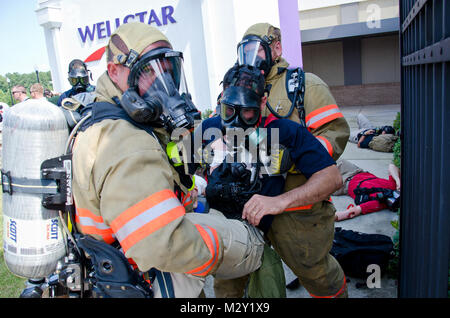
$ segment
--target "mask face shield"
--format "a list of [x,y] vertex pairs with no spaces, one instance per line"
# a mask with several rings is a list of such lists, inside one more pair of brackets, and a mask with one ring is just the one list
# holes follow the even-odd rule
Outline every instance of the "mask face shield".
[[71,86],[77,86],[75,85],[80,84],[84,86],[90,85],[89,84],[89,77],[87,76],[83,76],[85,77],[69,77],[68,79]]
[[68,80],[71,86],[78,92],[83,92],[89,84],[89,76],[88,72],[84,69],[79,68],[77,69],[73,69],[69,72],[68,76],[69,74]]
[[255,92],[243,87],[230,87],[225,90],[221,104],[221,115],[222,123],[225,128],[241,128],[246,129],[255,127],[258,123],[261,115],[260,104],[261,97],[258,96]]
[[167,48],[158,48],[145,54],[134,64],[129,75],[128,82],[130,89],[123,95],[126,99],[126,93],[134,94],[134,99],[138,98],[141,102],[141,106],[145,108],[141,114],[146,112],[152,112],[152,116],[143,118],[139,113],[134,113],[136,119],[130,114],[132,118],[139,122],[158,122],[162,124],[171,131],[176,128],[192,128],[197,115],[198,111],[192,103],[188,91],[183,68],[183,62],[182,53],[173,51]]
[[[231,127],[247,126],[246,129],[255,126],[259,120],[260,112],[258,108],[251,108],[235,105],[229,105],[222,103],[221,106],[221,116],[222,120],[226,123],[231,123]],[[244,123],[237,126],[238,122]],[[239,117],[239,121],[236,120],[237,115]]]
[[258,68],[258,69],[263,70],[266,75],[268,74],[272,65],[271,50],[268,44],[262,41],[258,36],[254,36],[247,37],[239,43],[237,48],[238,60],[238,65],[246,65]]
[[148,60],[148,62],[140,63],[139,68],[136,73],[136,80],[135,85],[137,86],[139,95],[144,98],[147,96],[154,95],[160,92],[169,96],[180,96],[184,93],[188,93],[185,77],[182,64],[181,52],[180,55],[175,57],[162,57]]

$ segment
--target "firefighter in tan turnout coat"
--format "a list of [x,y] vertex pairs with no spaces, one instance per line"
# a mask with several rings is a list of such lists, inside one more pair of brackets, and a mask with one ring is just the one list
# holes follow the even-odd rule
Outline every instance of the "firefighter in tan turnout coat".
[[[334,221],[335,209],[333,204],[329,201],[322,201],[312,205],[293,208],[275,216],[267,236],[276,251],[299,279],[301,283],[313,297],[347,297],[347,290],[345,276],[339,264],[329,253],[332,246],[334,234]],[[282,57],[281,34],[280,30],[267,23],[259,23],[250,27],[245,33],[242,40],[238,46],[238,63],[256,66],[263,71],[266,77],[266,88],[269,92],[268,105],[280,116],[285,116],[294,121],[302,123],[297,107],[293,107],[291,115],[289,112],[293,103],[288,94],[289,86],[288,69],[289,65],[286,60]],[[303,123],[307,128],[322,144],[336,161],[344,151],[350,132],[348,124],[338,107],[327,85],[317,76],[311,73],[304,73],[304,98],[302,102],[304,111]],[[216,295],[221,295],[225,297],[239,297],[245,285],[246,279],[239,279],[228,281],[216,279],[215,284]],[[306,178],[301,174],[288,174],[285,188],[286,192],[306,183]],[[248,206],[263,205],[257,198],[252,198],[247,204]],[[265,112],[261,116],[274,116],[266,106]],[[261,218],[266,212],[263,206],[260,213]],[[301,94],[301,84],[297,95]],[[300,75],[296,74],[298,80]]]
[[[228,220],[218,211],[212,211],[208,214],[188,213],[192,210],[187,189],[181,182],[166,154],[165,148],[170,138],[168,126],[160,121],[161,114],[175,122],[193,124],[189,113],[181,111],[185,105],[181,98],[181,87],[185,84],[181,58],[178,52],[172,51],[169,40],[155,28],[143,23],[128,23],[120,26],[112,35],[107,46],[107,70],[97,82],[96,99],[92,109],[92,124],[78,134],[73,151],[74,176],[73,191],[76,207],[76,226],[82,232],[110,244],[117,241],[130,262],[143,272],[154,268],[164,272],[171,272],[174,290],[172,297],[197,297],[202,291],[205,276],[210,274],[225,278],[234,278],[253,272],[260,266],[264,243],[261,233],[253,227],[236,220]],[[119,118],[100,118],[101,111],[125,109],[132,121]],[[179,89],[179,94],[164,94],[163,86],[169,89]],[[156,290],[155,295],[160,297],[164,296]]]

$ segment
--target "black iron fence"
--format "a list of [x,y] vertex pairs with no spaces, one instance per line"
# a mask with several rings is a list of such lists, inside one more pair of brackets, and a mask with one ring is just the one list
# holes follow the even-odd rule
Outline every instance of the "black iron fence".
[[400,42],[402,61],[402,199],[400,222],[400,266],[399,297],[448,297],[448,286],[450,243],[450,61],[450,0],[400,0]]

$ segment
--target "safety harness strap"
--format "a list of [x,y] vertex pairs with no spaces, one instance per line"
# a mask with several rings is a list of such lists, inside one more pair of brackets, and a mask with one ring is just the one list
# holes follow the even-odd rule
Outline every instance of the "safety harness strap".
[[[120,101],[115,97],[114,99],[117,107],[113,107],[114,104],[106,102],[96,102],[83,109],[81,114],[83,118],[87,113],[91,113],[91,116],[80,126],[79,131],[85,131],[88,127],[107,119],[114,119],[112,120],[122,119],[127,121],[138,128],[143,130],[154,137],[159,143],[159,140],[153,132],[153,127],[151,126],[139,123],[133,120],[120,105]],[[186,188],[190,189],[194,186],[192,178],[184,172],[184,167],[181,162],[173,161],[173,158],[169,155],[173,153],[171,152],[168,155],[171,163],[180,177],[180,181]],[[172,143],[168,144],[170,151],[174,150]]]
[[305,88],[305,76],[304,71],[300,68],[293,69],[287,69],[286,80],[286,90],[293,107],[297,108],[299,117],[300,123],[303,127],[306,127],[305,118],[304,100]]
[[170,273],[160,271],[155,268],[152,268],[148,273],[151,279],[151,281],[157,281],[161,293],[161,297],[164,298],[175,298],[175,295],[173,283]]
[[23,178],[11,176],[10,171],[6,171],[2,169],[1,174],[2,189],[3,193],[8,193],[11,195],[14,193],[43,194],[54,194],[58,193],[58,186],[56,180],[35,179]]
[[[278,118],[289,118],[292,114],[295,107],[298,112],[300,124],[304,127],[306,127],[305,118],[304,100],[305,88],[305,76],[304,71],[300,68],[291,69],[283,68],[279,68],[279,75],[286,70],[286,84],[285,82],[287,96],[291,102],[291,106],[289,110],[286,115],[280,115],[277,111],[277,109],[273,109],[268,100],[266,105],[272,114]],[[266,92],[270,93],[272,87],[271,83],[266,86]]]
[[87,113],[91,113],[91,117],[86,120],[79,128],[80,131],[85,131],[89,127],[96,123],[100,122],[107,119],[112,119],[114,120],[121,119],[125,120],[129,122],[133,125],[147,132],[152,135],[156,138],[153,133],[153,127],[147,125],[141,124],[133,120],[126,112],[122,107],[106,102],[96,102],[89,105],[89,106],[82,110],[81,114],[83,118]]
[[353,191],[355,195],[355,203],[358,205],[370,201],[372,201],[379,200],[375,197],[370,197],[370,194],[381,192],[384,190],[381,188],[369,188],[361,187],[362,183],[369,180],[376,179],[376,177],[372,177],[372,178],[365,179],[359,182],[357,186]]

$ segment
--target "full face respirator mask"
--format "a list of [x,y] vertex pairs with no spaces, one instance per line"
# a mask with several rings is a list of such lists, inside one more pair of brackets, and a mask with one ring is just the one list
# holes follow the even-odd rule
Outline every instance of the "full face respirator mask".
[[238,65],[245,65],[257,68],[264,71],[264,75],[267,76],[269,73],[273,65],[272,56],[272,52],[270,47],[270,43],[269,39],[263,40],[259,37],[255,35],[248,35],[237,45]]
[[139,123],[148,124],[158,127],[164,127],[170,132],[177,128],[183,128],[190,129],[194,127],[194,121],[201,118],[200,114],[191,100],[191,96],[188,92],[183,67],[183,60],[182,53],[174,51],[168,48],[157,48],[146,53],[133,64],[128,79],[129,88],[123,95],[121,101],[121,105],[132,119]]
[[251,90],[244,87],[239,87],[231,86],[224,92],[221,104],[221,112],[222,126],[226,128],[241,128],[245,130],[256,126],[260,119],[261,112],[260,111],[260,103],[261,97]]
[[260,69],[246,65],[241,66],[235,65],[225,76],[223,81],[224,91],[221,100],[221,113],[222,127],[226,129],[235,128],[241,128],[245,130],[256,126],[260,120],[261,114],[260,105],[264,92],[264,77],[261,73]]
[[86,91],[86,89],[89,85],[89,72],[86,68],[86,66],[82,61],[76,60],[74,61],[69,65],[68,80],[73,89],[77,92],[75,93],[81,93]]

